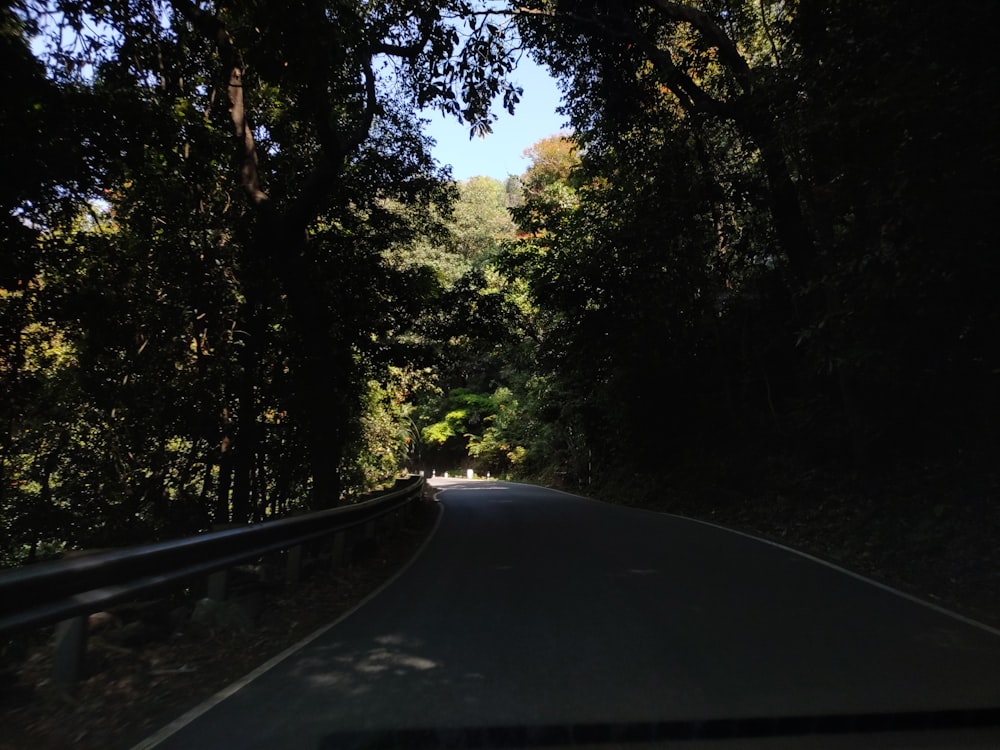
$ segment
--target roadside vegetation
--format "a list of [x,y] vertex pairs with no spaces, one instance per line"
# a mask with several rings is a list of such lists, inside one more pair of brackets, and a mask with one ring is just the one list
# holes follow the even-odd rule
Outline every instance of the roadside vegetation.
[[[1000,600],[1000,569],[993,543],[1000,526],[999,273],[992,220],[998,202],[998,70],[985,35],[997,20],[993,4],[963,0],[945,7],[874,0],[727,0],[495,4],[490,17],[465,2],[316,3],[20,1],[0,14],[0,60],[7,92],[0,128],[3,254],[0,260],[0,512],[2,565],[29,563],[75,547],[105,547],[169,537],[343,502],[404,470],[465,470],[534,481],[739,525],[831,556],[990,618]],[[516,57],[522,53],[546,66],[562,85],[567,130],[534,144],[529,170],[502,183],[484,176],[456,184],[431,158],[420,120],[422,107],[442,108],[481,133],[490,129],[490,102],[517,108]]]

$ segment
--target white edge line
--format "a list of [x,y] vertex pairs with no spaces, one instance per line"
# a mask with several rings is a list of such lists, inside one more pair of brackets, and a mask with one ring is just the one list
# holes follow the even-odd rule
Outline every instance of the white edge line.
[[[572,497],[598,503],[604,506],[644,512],[674,518],[707,526],[744,537],[794,554],[837,571],[850,577],[907,600],[999,637],[1000,629],[989,625],[883,583],[832,562],[773,540],[712,522],[668,512],[617,504],[553,488],[541,487],[544,489]],[[509,481],[509,483],[532,487],[542,486]]]
[[661,515],[685,520],[730,532],[794,554],[837,571],[850,577],[907,600],[920,605],[996,636],[1000,637],[1000,629],[991,626],[886,584],[827,560],[788,546],[777,541],[727,527],[711,522],[660,511]]
[[224,688],[200,704],[166,725],[149,737],[136,744],[131,750],[149,750],[155,747],[240,690],[306,646],[355,613],[387,588],[406,572],[422,554],[437,532],[444,514],[444,506],[439,503],[437,518],[427,537],[406,564],[380,586],[365,597],[358,603],[331,623],[321,627],[298,642],[287,648],[235,682]]

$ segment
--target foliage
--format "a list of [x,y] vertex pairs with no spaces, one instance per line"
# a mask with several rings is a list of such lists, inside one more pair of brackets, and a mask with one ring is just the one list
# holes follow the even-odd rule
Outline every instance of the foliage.
[[[983,35],[996,21],[996,8],[972,1],[900,10],[887,0],[536,2],[486,7],[463,1],[195,4],[187,0],[20,0],[0,14],[0,53],[7,100],[0,118],[0,158],[8,177],[0,188],[0,384],[3,388],[0,495],[4,564],[49,554],[64,547],[119,544],[261,519],[299,506],[326,507],[403,467],[466,466],[577,483],[659,467],[725,466],[734,475],[776,461],[866,470],[997,443],[998,281],[990,218],[997,201],[997,64]],[[572,130],[533,145],[529,170],[503,184],[480,176],[455,186],[431,158],[418,111],[431,106],[463,119],[473,133],[489,130],[493,97],[512,108],[521,93],[506,80],[522,47],[559,77]]]
[[996,268],[989,260],[986,200],[994,200],[995,185],[982,183],[983,163],[996,164],[997,107],[986,82],[996,68],[958,28],[961,18],[993,19],[994,11],[969,2],[942,14],[929,7],[902,18],[891,2],[629,2],[620,8],[584,0],[568,3],[525,3],[518,17],[523,39],[561,81],[581,163],[569,181],[543,181],[514,213],[527,237],[496,260],[508,278],[526,280],[542,334],[536,373],[559,398],[560,409],[536,407],[549,437],[540,452],[582,478],[582,456],[594,456],[592,465],[627,476],[650,465],[723,464],[750,466],[780,452],[801,463],[843,465],[860,472],[899,460],[920,461],[942,448],[943,433],[972,444],[997,437],[983,422],[998,406],[990,385],[997,369],[985,332],[997,328]]
[[198,531],[212,524],[260,520],[302,504],[325,508],[366,482],[383,479],[406,465],[413,436],[396,366],[411,370],[406,347],[426,298],[440,293],[441,282],[414,250],[440,245],[453,192],[430,156],[417,108],[436,106],[465,120],[475,133],[489,130],[494,95],[513,108],[519,92],[505,80],[512,64],[504,34],[466,2],[195,4],[187,0],[23,1],[0,17],[0,49],[12,96],[0,122],[5,174],[22,173],[31,179],[7,181],[0,197],[6,238],[0,313],[5,393],[0,506],[9,540],[2,549],[7,563],[61,547],[118,544]]
[[514,236],[514,225],[507,209],[507,193],[503,183],[488,177],[476,176],[458,184],[459,195],[454,207],[451,225],[455,252],[470,261],[480,260],[496,252],[501,242]]
[[552,184],[563,184],[573,188],[580,187],[577,181],[579,165],[579,159],[575,142],[565,134],[560,133],[542,139],[525,150],[522,155],[532,162],[520,179],[522,189],[527,198],[533,197]]

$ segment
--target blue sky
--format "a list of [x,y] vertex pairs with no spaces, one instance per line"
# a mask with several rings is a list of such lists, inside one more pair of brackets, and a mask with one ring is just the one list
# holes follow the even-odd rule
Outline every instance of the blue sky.
[[512,118],[498,103],[494,106],[499,116],[493,127],[493,133],[482,139],[469,140],[469,128],[452,119],[447,120],[437,113],[427,113],[430,122],[426,132],[438,142],[433,152],[440,163],[452,165],[453,178],[458,181],[482,174],[502,181],[509,175],[521,175],[530,164],[520,156],[523,151],[541,139],[559,132],[566,120],[555,112],[560,103],[560,91],[546,70],[524,56],[511,78],[525,90]]

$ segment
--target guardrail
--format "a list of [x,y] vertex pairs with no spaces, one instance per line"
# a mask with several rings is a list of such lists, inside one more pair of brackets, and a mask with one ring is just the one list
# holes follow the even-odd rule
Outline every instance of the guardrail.
[[332,565],[341,565],[348,550],[347,535],[353,529],[365,527],[364,537],[374,537],[376,522],[390,514],[398,514],[423,492],[424,479],[413,475],[395,489],[370,500],[338,508],[174,540],[45,563],[0,572],[0,634],[58,622],[53,678],[64,683],[78,680],[86,646],[87,617],[110,606],[188,580],[208,576],[207,597],[225,599],[228,568],[287,549],[286,580],[294,583],[298,578],[304,544],[332,536]]

